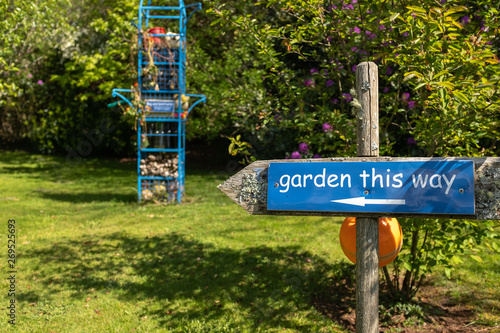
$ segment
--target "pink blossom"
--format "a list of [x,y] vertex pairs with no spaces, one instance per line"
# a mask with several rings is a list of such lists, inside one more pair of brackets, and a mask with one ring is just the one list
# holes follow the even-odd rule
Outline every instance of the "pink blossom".
[[299,148],[298,149],[300,153],[307,153],[309,149],[308,145],[305,143],[303,142],[299,144]]
[[333,129],[331,125],[327,123],[324,123],[322,126],[322,131],[326,133],[332,131]]
[[416,145],[417,143],[417,142],[413,137],[409,137],[407,140],[407,145],[409,146]]
[[359,27],[355,26],[353,30],[354,33],[360,34],[361,33],[361,29]]
[[301,154],[297,151],[296,151],[292,153],[290,157],[292,159],[300,159],[302,158]]
[[416,102],[414,101],[408,101],[408,108],[410,108],[410,109],[415,107]]
[[351,94],[347,93],[342,93],[342,98],[348,102],[352,101],[353,98],[352,98]]
[[45,83],[41,80],[40,80],[36,83],[39,85],[43,85]]

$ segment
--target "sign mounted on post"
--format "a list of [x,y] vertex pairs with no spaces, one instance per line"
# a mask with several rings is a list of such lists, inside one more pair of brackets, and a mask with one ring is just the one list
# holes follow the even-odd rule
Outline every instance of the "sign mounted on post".
[[385,216],[452,218],[473,218],[479,220],[500,219],[500,158],[430,158],[426,159],[379,157],[378,84],[378,68],[373,62],[363,62],[356,67],[356,93],[360,103],[356,110],[357,128],[357,158],[338,158],[314,160],[288,160],[256,161],[234,175],[218,187],[250,214],[273,215],[317,215],[336,216],[355,215],[358,219],[356,225],[356,332],[375,333],[379,331],[378,308],[379,229],[376,217]]
[[331,162],[309,163],[270,163],[268,173],[268,184],[267,209],[282,211],[301,211],[369,213],[450,214],[475,215],[474,194],[474,161],[413,161],[411,162]]

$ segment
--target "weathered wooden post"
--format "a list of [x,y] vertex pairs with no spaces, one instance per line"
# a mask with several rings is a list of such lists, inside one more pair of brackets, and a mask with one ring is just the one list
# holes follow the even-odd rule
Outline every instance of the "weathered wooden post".
[[[379,328],[378,308],[379,304],[379,276],[378,272],[379,256],[379,229],[377,217],[358,217],[356,221],[356,333],[373,333],[378,332]],[[363,62],[356,67],[356,94],[360,105],[357,109],[357,157],[379,157],[379,119],[378,96],[378,66],[372,62]],[[367,195],[369,190],[365,189],[360,195]]]

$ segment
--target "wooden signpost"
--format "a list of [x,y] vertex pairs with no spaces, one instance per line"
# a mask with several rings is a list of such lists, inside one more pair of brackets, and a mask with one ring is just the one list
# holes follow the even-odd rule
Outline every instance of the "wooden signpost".
[[483,220],[500,220],[500,158],[403,158],[379,157],[378,84],[378,68],[373,62],[363,62],[356,67],[357,97],[360,104],[357,113],[357,157],[302,160],[279,160],[255,161],[217,187],[248,212],[255,215],[310,215],[333,216],[357,216],[356,234],[356,333],[379,332],[378,305],[379,284],[378,263],[378,217],[457,218]]

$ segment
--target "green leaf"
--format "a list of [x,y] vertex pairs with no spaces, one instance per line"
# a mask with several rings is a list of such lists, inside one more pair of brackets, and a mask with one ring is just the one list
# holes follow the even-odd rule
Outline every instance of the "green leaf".
[[444,70],[442,71],[441,71],[434,76],[433,78],[436,79],[445,74],[448,74],[449,72],[448,70]]
[[420,7],[416,6],[407,6],[407,8],[416,12],[425,13],[427,13],[426,10]]
[[408,72],[404,74],[405,77],[411,75],[413,75],[419,78],[423,78],[424,77],[423,74],[420,73],[416,71],[410,71],[412,72]]
[[421,88],[422,87],[427,85],[427,82],[423,82],[419,84],[413,89],[416,90],[417,90]]
[[453,95],[457,97],[461,102],[468,104],[469,102],[469,101],[468,97],[464,94],[462,92],[458,91],[454,90],[456,91],[453,91]]
[[412,266],[407,262],[403,262],[403,268],[404,266],[405,270],[410,271],[412,270]]
[[446,17],[453,14],[459,13],[464,11],[468,11],[467,7],[463,6],[458,6],[450,9],[446,12],[444,14],[445,18]]
[[210,25],[213,26],[220,22],[222,20],[219,18],[217,19],[216,19],[213,21],[212,21]]
[[439,86],[442,86],[447,88],[452,89],[455,87],[452,82],[447,81],[444,81],[440,82],[436,82],[435,84]]
[[400,14],[401,13],[394,13],[389,17],[391,18],[389,18],[392,23]]
[[470,255],[470,259],[471,258],[476,261],[480,263],[482,262],[481,256],[480,258],[478,255]]

